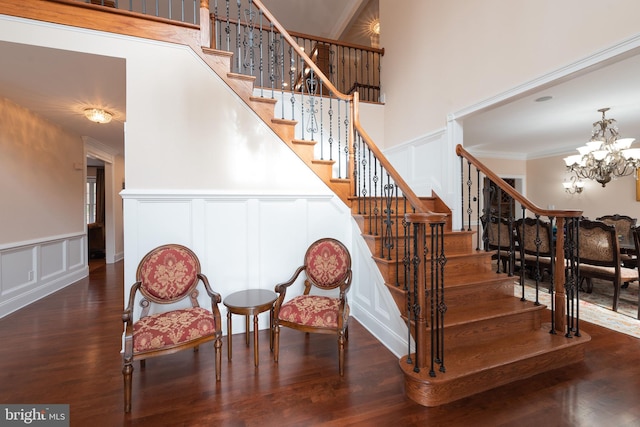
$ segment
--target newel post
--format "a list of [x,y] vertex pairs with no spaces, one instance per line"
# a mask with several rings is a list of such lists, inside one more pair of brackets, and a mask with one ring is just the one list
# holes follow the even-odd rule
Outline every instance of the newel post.
[[209,0],[200,0],[200,42],[202,47],[211,47],[211,23],[209,5]]

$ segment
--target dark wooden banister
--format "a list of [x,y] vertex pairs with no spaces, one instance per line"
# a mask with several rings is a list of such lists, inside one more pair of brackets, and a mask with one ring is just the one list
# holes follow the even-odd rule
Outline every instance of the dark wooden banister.
[[[391,164],[363,128],[359,120],[359,113],[358,115],[359,106],[357,102],[354,102],[354,128],[361,136],[363,140],[388,174],[395,182],[402,193],[413,207],[417,213],[426,213],[430,214],[430,220],[438,222],[442,221],[446,218],[447,214],[431,212],[424,207],[419,197],[413,191]],[[358,98],[357,93],[354,93],[356,99]]]
[[[456,154],[462,158],[464,158],[498,186],[502,191],[506,193],[535,215],[546,216],[552,218],[556,218],[556,224],[557,230],[563,230],[565,225],[565,218],[578,218],[582,215],[583,211],[579,210],[554,210],[544,209],[539,207],[530,201],[505,181],[494,173],[486,166],[467,151],[460,145],[456,145]],[[565,284],[565,268],[556,268],[565,265],[565,255],[564,248],[565,236],[563,232],[558,232],[556,236],[555,249],[555,263],[556,267],[554,271],[555,295],[555,326],[557,331],[565,333],[565,304],[566,298],[564,286]]]
[[554,210],[544,209],[539,207],[530,201],[505,181],[494,173],[486,166],[467,151],[460,145],[456,145],[456,152],[457,155],[466,159],[498,186],[501,190],[509,195],[527,209],[533,213],[538,215],[552,217],[580,217],[584,211],[576,210]]

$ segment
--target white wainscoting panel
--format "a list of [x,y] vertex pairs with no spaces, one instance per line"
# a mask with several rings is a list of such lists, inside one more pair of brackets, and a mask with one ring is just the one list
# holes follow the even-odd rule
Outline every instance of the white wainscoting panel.
[[86,233],[77,235],[59,236],[42,241],[19,242],[0,247],[0,318],[15,311],[71,284],[83,278],[88,275]]

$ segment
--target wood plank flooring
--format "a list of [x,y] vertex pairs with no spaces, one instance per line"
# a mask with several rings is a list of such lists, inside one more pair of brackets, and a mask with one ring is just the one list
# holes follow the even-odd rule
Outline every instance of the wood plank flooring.
[[283,328],[279,365],[272,362],[267,332],[260,331],[260,366],[254,369],[252,349],[246,347],[243,334],[233,335],[233,361],[227,362],[225,337],[221,383],[214,382],[213,345],[203,346],[198,353],[186,351],[169,356],[148,360],[144,370],[136,363],[133,377],[133,403],[131,415],[124,415],[120,349],[122,326],[120,317],[123,305],[123,264],[93,267],[89,277],[0,320],[0,403],[70,403],[71,426],[389,426],[636,426],[640,425],[640,340],[585,323],[583,327],[592,337],[584,362],[486,392],[438,408],[424,408],[404,396],[402,375],[396,358],[355,320],[351,319],[344,378],[338,375],[336,339],[332,336],[308,335]]

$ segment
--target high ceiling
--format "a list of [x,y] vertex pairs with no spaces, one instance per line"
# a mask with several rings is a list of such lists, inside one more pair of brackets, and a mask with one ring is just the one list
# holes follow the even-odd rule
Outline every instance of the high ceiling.
[[640,55],[627,55],[623,58],[616,58],[554,83],[515,99],[463,119],[465,148],[477,155],[488,157],[521,158],[538,158],[567,153],[576,154],[575,148],[587,142],[591,136],[592,123],[601,119],[599,109],[608,107],[607,118],[615,118],[622,137],[640,138]]
[[[579,74],[528,92],[463,118],[465,147],[476,155],[497,156],[519,158],[534,158],[570,152],[589,138],[592,123],[600,118],[597,109],[611,107],[608,116],[617,120],[622,136],[640,137],[640,55],[627,57],[596,66]],[[124,123],[126,116],[125,60],[120,59],[4,42],[0,42],[0,53],[3,63],[0,79],[0,96],[7,98],[70,131],[109,147],[116,153],[123,153]],[[370,0],[263,0],[279,21],[290,30],[333,38],[345,33]],[[96,105],[104,107],[115,113],[114,122],[104,125],[88,122],[82,115],[83,108]],[[534,102],[542,96],[552,96],[551,100],[544,102]]]

